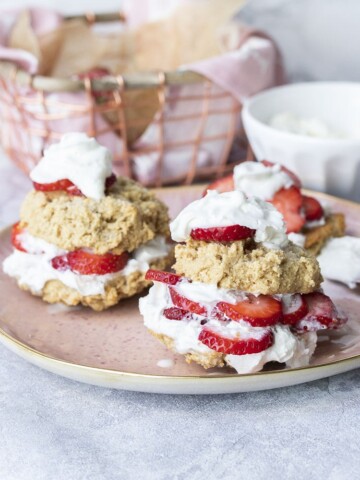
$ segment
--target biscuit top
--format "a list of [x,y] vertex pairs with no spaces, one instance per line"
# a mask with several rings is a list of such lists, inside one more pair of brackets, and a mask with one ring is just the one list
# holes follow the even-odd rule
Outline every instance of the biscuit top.
[[260,162],[247,161],[237,165],[234,169],[234,184],[236,189],[242,191],[247,197],[256,197],[265,200],[269,200],[273,198],[276,192],[284,188],[289,188],[293,185],[294,181],[286,172],[282,170],[280,164],[269,165],[267,166]]
[[64,135],[59,143],[51,145],[49,149],[45,150],[44,156],[30,174],[30,178],[36,183],[47,184],[66,179],[71,181],[86,197],[96,200],[104,199],[105,193],[105,184],[106,178],[112,174],[112,157],[110,151],[95,140],[82,133],[69,133]]
[[20,215],[22,227],[27,229],[30,234],[55,245],[60,248],[70,251],[80,248],[90,248],[95,253],[100,255],[109,252],[120,254],[125,251],[130,252],[159,235],[169,236],[167,207],[149,191],[137,183],[127,178],[118,177],[116,181],[109,189],[107,195],[97,201],[87,197],[70,195],[65,192],[53,192],[31,191],[25,199],[22,205]]
[[183,242],[189,240],[191,231],[198,228],[223,227],[235,225],[240,225],[251,229],[256,230],[254,238],[255,242],[260,243],[269,248],[284,248],[288,243],[285,227],[282,215],[270,204],[256,198],[248,199],[241,191],[234,191],[223,193],[219,193],[215,190],[209,190],[204,198],[193,202],[183,209],[177,217],[170,225],[171,234],[173,239],[178,242]]

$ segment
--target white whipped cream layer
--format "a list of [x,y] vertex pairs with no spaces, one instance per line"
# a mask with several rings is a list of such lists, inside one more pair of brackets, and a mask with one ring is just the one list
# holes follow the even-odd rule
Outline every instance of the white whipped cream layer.
[[105,184],[106,178],[112,174],[112,156],[109,150],[100,144],[93,138],[88,137],[85,133],[69,133],[63,135],[60,142],[52,145],[46,150],[43,157],[30,174],[30,178],[35,182],[44,184],[51,183],[64,179],[68,179],[76,185],[86,197],[99,200],[105,196]]
[[304,248],[306,240],[306,239],[305,235],[297,233],[293,233],[293,232],[288,234],[288,239],[293,243],[296,245],[301,247]]
[[215,190],[208,190],[206,196],[191,203],[181,211],[179,215],[171,222],[170,227],[173,240],[180,242],[184,242],[190,238],[190,233],[193,229],[200,228],[221,227],[234,225],[238,224],[256,230],[254,240],[259,243],[263,243],[267,248],[282,248],[286,246],[288,242],[282,215],[270,204],[259,199],[254,198],[248,199],[241,191],[235,191],[220,193]]
[[67,251],[61,249],[41,239],[34,237],[26,231],[18,236],[22,244],[28,252],[24,252],[14,249],[14,252],[3,261],[3,271],[10,276],[17,279],[20,284],[26,286],[35,294],[39,295],[47,282],[53,280],[58,280],[67,286],[76,290],[83,296],[103,294],[107,283],[112,280],[120,276],[126,276],[136,271],[146,272],[149,268],[152,261],[167,256],[171,248],[166,242],[165,238],[161,236],[156,237],[148,243],[143,245],[132,253],[132,258],[128,262],[124,269],[118,272],[102,275],[84,275],[78,274],[69,270],[58,270],[53,268],[50,260],[56,256],[65,254]]
[[271,200],[278,191],[283,188],[290,188],[294,183],[292,178],[285,172],[281,170],[281,166],[278,164],[271,166],[266,166],[259,162],[247,161],[240,164],[234,168],[234,180],[235,188],[244,193],[248,197],[256,197],[265,200]]
[[333,238],[327,241],[320,254],[317,258],[321,268],[321,272],[325,278],[341,282],[346,284],[351,288],[355,288],[357,283],[360,283],[360,238],[348,236],[337,238]]
[[[148,295],[140,299],[139,304],[140,311],[144,318],[144,325],[156,333],[166,335],[173,340],[174,349],[181,354],[196,353],[202,355],[209,354],[214,351],[198,340],[199,335],[204,326],[200,323],[203,317],[195,315],[189,320],[169,320],[162,313],[164,308],[168,308],[172,304],[167,285],[156,282],[150,290]],[[274,361],[284,363],[293,368],[307,365],[316,347],[317,336],[315,332],[306,333],[301,335],[293,334],[288,326],[278,325],[271,328],[274,335],[274,344],[268,349],[257,354],[239,355],[225,355],[225,361],[239,373],[251,373],[261,370],[267,362]],[[241,321],[237,322],[231,321],[225,325],[215,319],[211,319],[206,325],[230,338],[261,338],[267,329],[252,327],[249,323]],[[222,296],[224,292],[219,292],[218,297]]]

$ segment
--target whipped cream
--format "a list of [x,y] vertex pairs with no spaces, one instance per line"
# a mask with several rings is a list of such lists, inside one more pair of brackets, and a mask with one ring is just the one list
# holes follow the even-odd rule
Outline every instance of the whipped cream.
[[294,183],[292,178],[285,172],[281,170],[281,166],[278,164],[271,166],[266,166],[259,162],[247,161],[240,164],[234,168],[234,180],[235,188],[244,193],[248,197],[256,197],[265,200],[271,200],[278,191],[283,188],[290,188]]
[[293,233],[293,232],[288,234],[288,239],[293,243],[296,245],[301,247],[304,248],[306,239],[305,235],[297,233]]
[[124,269],[118,272],[102,275],[84,275],[78,274],[69,270],[58,270],[53,268],[50,260],[56,256],[65,254],[67,251],[36,237],[34,237],[25,231],[18,237],[27,252],[23,252],[15,249],[13,253],[3,261],[3,269],[6,274],[17,279],[21,285],[25,285],[35,294],[40,294],[47,281],[58,280],[67,286],[76,290],[83,296],[92,295],[103,294],[107,283],[112,280],[120,276],[126,276],[136,271],[144,272],[148,270],[152,261],[167,256],[171,248],[166,242],[164,237],[158,236],[149,242],[140,247],[132,253],[133,258],[129,260]]
[[338,281],[346,284],[351,288],[355,288],[357,283],[360,283],[360,238],[348,236],[330,239],[322,249],[320,254],[317,258],[321,268],[321,272],[325,278]]
[[[173,321],[162,315],[163,309],[172,304],[167,285],[156,282],[147,296],[140,299],[139,304],[140,311],[144,318],[145,326],[156,333],[166,335],[173,340],[173,348],[180,354],[196,353],[200,355],[206,355],[214,351],[197,339],[203,327],[200,322],[202,318],[195,315],[189,320]],[[225,355],[225,361],[239,373],[249,373],[261,370],[267,362],[274,361],[284,363],[293,368],[303,366],[308,364],[316,346],[317,337],[316,332],[309,332],[301,335],[293,334],[288,326],[281,325],[271,328],[274,335],[274,344],[269,348],[257,354],[239,355]],[[268,329],[264,328],[252,327],[249,323],[242,321],[237,322],[231,321],[225,325],[215,319],[210,319],[206,325],[230,338],[251,338],[260,339]],[[221,297],[225,293],[221,291],[216,296]]]
[[344,133],[337,131],[318,118],[304,118],[291,112],[282,112],[273,116],[269,121],[269,125],[279,130],[297,134],[320,138],[345,138],[346,136]]
[[285,231],[285,227],[282,215],[270,204],[255,198],[248,199],[242,192],[238,191],[219,193],[215,190],[208,190],[206,196],[199,200],[193,202],[183,209],[177,217],[171,222],[170,227],[173,240],[180,242],[186,241],[190,236],[191,229],[199,228],[220,227],[238,224],[256,230],[255,237],[255,242],[262,243],[269,248],[282,248],[286,246],[288,241]]
[[227,355],[226,358],[227,363],[237,370],[238,373],[252,373],[261,370],[266,363],[273,361],[286,364],[289,368],[296,368],[308,365],[316,347],[317,341],[317,336],[316,332],[309,332],[299,335],[295,334],[290,331],[289,327],[279,325],[273,328],[274,338],[274,344],[267,349],[256,354],[251,354],[239,356],[235,355]]
[[112,157],[110,151],[95,140],[82,133],[70,133],[63,135],[59,143],[51,145],[45,152],[43,157],[30,174],[30,178],[35,182],[40,183],[52,183],[63,179],[67,179],[74,183],[81,191],[85,196],[95,200],[99,200],[105,196],[105,181],[112,173]]

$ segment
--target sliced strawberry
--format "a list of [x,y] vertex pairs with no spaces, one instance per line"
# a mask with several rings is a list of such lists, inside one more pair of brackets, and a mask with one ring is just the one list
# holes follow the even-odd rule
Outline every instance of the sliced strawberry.
[[201,228],[197,228],[192,230],[190,234],[191,238],[201,241],[210,242],[215,242],[224,243],[236,241],[248,238],[253,237],[255,233],[255,230],[244,226],[236,225],[220,227]]
[[301,215],[302,201],[302,196],[299,188],[293,186],[287,189],[282,189],[277,192],[276,193],[271,201],[270,201],[279,212],[283,215],[287,228],[287,233],[293,232],[298,233],[305,224],[305,218]]
[[308,312],[308,307],[306,302],[304,298],[299,294],[295,294],[293,295],[284,295],[282,298],[282,309],[283,315],[281,320],[283,324],[289,325],[293,325],[305,316]]
[[20,239],[19,236],[24,233],[24,229],[20,227],[20,222],[18,222],[13,225],[11,233],[11,242],[14,248],[21,251],[26,252],[28,251],[23,247]]
[[83,250],[79,249],[60,256],[54,257],[51,262],[54,269],[64,270],[69,268],[73,272],[84,275],[89,275],[93,274],[98,275],[103,275],[120,271],[126,266],[129,256],[126,252],[125,252],[120,255],[116,255],[109,253],[103,255],[99,255]]
[[274,325],[281,320],[282,312],[281,302],[270,296],[266,295],[262,295],[256,296],[249,294],[246,299],[236,304],[232,304],[221,302],[217,303],[217,308],[233,320],[237,321],[242,320],[249,322],[253,327],[262,327]]
[[[43,184],[35,182],[33,182],[34,189],[38,191],[50,192],[61,191],[66,191],[69,195],[78,196],[84,196],[80,190],[74,183],[67,179],[63,179],[58,181],[50,183]],[[112,186],[115,182],[116,178],[115,174],[111,174],[110,176],[106,178],[105,183],[105,188],[106,190]]]
[[306,220],[309,221],[313,221],[318,220],[322,218],[324,214],[324,211],[319,201],[313,197],[305,196],[303,194],[302,198],[303,202],[302,206],[304,211]]
[[[293,182],[296,187],[301,188],[302,185],[300,180],[298,176],[293,172],[284,166],[282,165],[280,165],[280,169],[284,172],[291,178]],[[272,166],[276,165],[276,164],[267,160],[263,160],[261,163],[265,166],[271,167]]]
[[193,313],[200,315],[207,315],[207,309],[203,306],[198,303],[187,298],[183,296],[173,287],[169,287],[170,294],[172,301],[175,306]]
[[307,305],[308,309],[307,315],[297,322],[295,327],[299,331],[314,331],[327,328],[330,329],[336,329],[348,320],[345,316],[340,315],[332,301],[328,296],[320,292],[314,292],[309,294],[303,295],[303,297]]
[[233,174],[231,174],[227,176],[220,179],[216,180],[207,187],[202,196],[206,196],[207,190],[216,190],[221,193],[232,191],[234,190],[234,183]]
[[167,319],[174,320],[178,320],[178,321],[189,318],[189,315],[191,318],[191,313],[190,313],[186,310],[179,308],[175,307],[171,307],[163,310],[163,314]]
[[[89,70],[84,72],[79,73],[76,78],[83,80],[88,77],[90,80],[99,79],[103,78],[103,77],[111,75],[111,72],[105,67],[94,67]],[[104,101],[112,97],[112,90],[92,90],[92,96],[98,101]]]
[[145,279],[148,280],[164,283],[170,285],[175,285],[185,278],[173,273],[162,271],[150,269],[146,272],[145,277]]
[[267,349],[273,344],[274,340],[273,333],[269,330],[265,330],[263,335],[260,339],[250,338],[228,338],[212,329],[204,327],[198,338],[201,342],[211,349],[223,354],[242,355],[258,353]]

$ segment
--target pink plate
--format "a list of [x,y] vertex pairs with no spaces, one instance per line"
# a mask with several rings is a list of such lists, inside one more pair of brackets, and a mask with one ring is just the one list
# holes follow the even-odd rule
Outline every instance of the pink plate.
[[[332,282],[325,282],[325,292],[330,295],[338,306],[349,315],[349,323],[340,331],[320,334],[318,347],[309,367],[298,369],[276,369],[248,375],[236,375],[233,371],[216,369],[206,371],[196,364],[187,365],[182,356],[171,353],[148,333],[144,327],[137,306],[138,298],[122,301],[119,305],[99,314],[83,307],[67,307],[60,305],[48,305],[38,298],[18,289],[15,282],[0,272],[0,341],[25,359],[52,372],[80,381],[108,387],[159,393],[226,393],[267,389],[296,384],[340,373],[360,366],[360,289],[350,290],[345,286]],[[172,217],[189,202],[201,196],[203,187],[166,188],[157,192],[162,199],[169,204]],[[346,213],[349,234],[360,236],[360,205],[321,194],[310,194],[326,200],[334,210]],[[10,253],[9,228],[0,234],[0,262]]]

